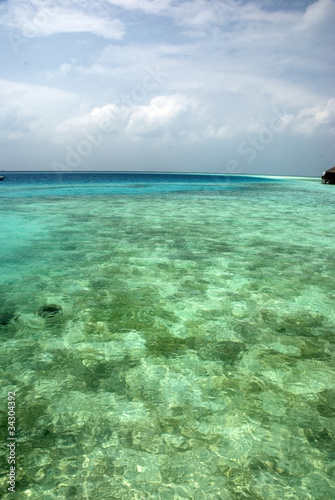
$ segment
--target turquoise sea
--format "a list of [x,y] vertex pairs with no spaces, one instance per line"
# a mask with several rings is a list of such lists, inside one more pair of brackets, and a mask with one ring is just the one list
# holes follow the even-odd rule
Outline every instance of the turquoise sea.
[[[335,373],[334,369],[335,295],[335,245],[334,232],[335,186],[321,184],[319,179],[173,174],[86,173],[8,173],[0,186],[0,289],[1,493],[3,499],[60,500],[70,499],[171,500],[331,500],[335,499]],[[8,393],[15,391],[16,475],[15,494],[8,491]],[[51,304],[59,306],[51,314],[42,307]]]

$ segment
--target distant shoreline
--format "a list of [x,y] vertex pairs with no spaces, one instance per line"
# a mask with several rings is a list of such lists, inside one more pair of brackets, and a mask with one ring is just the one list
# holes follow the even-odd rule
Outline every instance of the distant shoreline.
[[311,180],[318,179],[322,176],[305,176],[289,175],[267,174],[232,173],[206,172],[191,172],[169,171],[126,171],[106,170],[98,171],[94,170],[76,171],[64,171],[44,170],[13,170],[15,171],[0,170],[0,175],[30,173],[63,175],[70,174],[110,174],[145,174],[180,175],[196,175],[219,176],[239,176],[271,178],[292,179],[307,179]]

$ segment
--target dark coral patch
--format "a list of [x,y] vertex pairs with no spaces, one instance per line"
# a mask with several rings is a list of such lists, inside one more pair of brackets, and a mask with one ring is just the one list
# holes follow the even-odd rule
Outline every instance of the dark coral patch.
[[8,325],[17,319],[19,315],[13,311],[5,311],[0,313],[0,328]]
[[50,318],[62,313],[62,308],[60,305],[54,304],[48,304],[41,306],[38,312],[38,315],[45,318]]

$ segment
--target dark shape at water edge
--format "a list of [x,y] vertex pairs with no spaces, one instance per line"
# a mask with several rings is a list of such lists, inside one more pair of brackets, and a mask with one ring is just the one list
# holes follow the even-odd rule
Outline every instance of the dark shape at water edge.
[[0,313],[0,328],[8,325],[17,319],[19,315],[13,311],[4,311]]
[[42,306],[41,306],[38,312],[38,315],[45,318],[50,318],[62,313],[62,306],[55,304],[47,304]]
[[5,176],[0,176],[0,181],[3,181],[5,178]]
[[324,184],[335,184],[335,166],[331,168],[324,172],[323,173],[321,178],[321,182]]

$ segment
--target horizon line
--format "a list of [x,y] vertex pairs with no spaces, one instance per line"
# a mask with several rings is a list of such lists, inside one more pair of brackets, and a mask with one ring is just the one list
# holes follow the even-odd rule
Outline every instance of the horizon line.
[[279,177],[299,177],[318,178],[318,175],[294,175],[284,174],[248,173],[238,173],[216,172],[206,172],[172,171],[161,171],[121,170],[87,170],[79,171],[81,170],[65,171],[43,170],[0,170],[0,173],[44,173],[65,174],[88,173],[116,173],[149,174],[173,174],[206,175],[215,175],[238,176],[256,176]]

